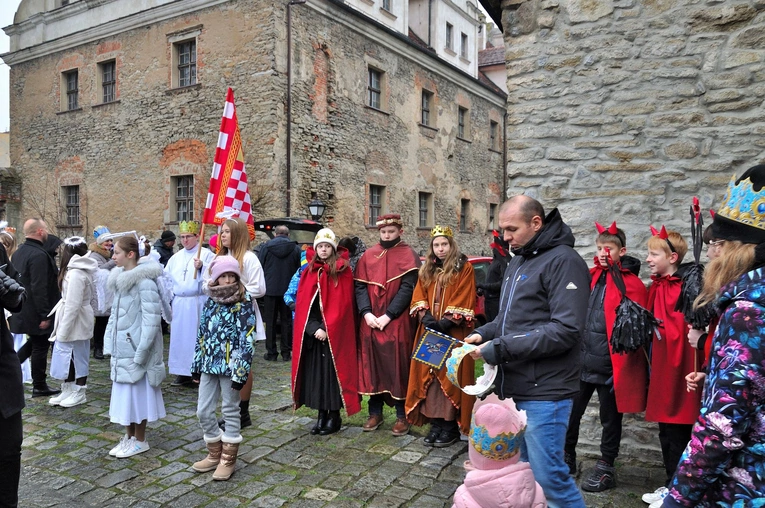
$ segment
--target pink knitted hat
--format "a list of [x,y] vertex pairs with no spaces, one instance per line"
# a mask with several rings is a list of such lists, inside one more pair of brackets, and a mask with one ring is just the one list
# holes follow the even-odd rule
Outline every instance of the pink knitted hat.
[[241,278],[239,263],[234,257],[226,255],[215,258],[211,264],[210,271],[210,282],[212,283],[216,282],[219,277],[225,273],[232,273],[236,274],[238,278]]
[[476,469],[485,470],[499,469],[518,462],[521,441],[526,428],[526,413],[517,409],[513,400],[509,398],[501,400],[494,394],[490,394],[483,400],[478,400],[474,405],[470,436],[469,460]]

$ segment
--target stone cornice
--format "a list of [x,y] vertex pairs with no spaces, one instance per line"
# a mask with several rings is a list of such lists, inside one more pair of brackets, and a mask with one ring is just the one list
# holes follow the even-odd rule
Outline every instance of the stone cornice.
[[[144,26],[156,23],[230,1],[231,0],[175,0],[169,3],[145,10],[64,36],[16,51],[7,52],[0,56],[5,63],[11,66],[48,55],[57,52],[73,48]],[[89,8],[108,8],[109,0],[90,0],[71,4],[65,9],[57,9],[48,13],[36,14],[18,25],[13,25],[4,29],[9,36],[17,35],[26,23],[32,26],[57,22],[66,22],[66,19]],[[80,5],[80,8],[69,10]]]
[[504,110],[506,106],[506,95],[498,94],[492,89],[467,73],[453,66],[431,52],[423,49],[412,42],[408,37],[393,30],[344,4],[341,0],[311,0],[298,8],[310,8],[355,32],[373,38],[390,50],[449,81],[453,82]]

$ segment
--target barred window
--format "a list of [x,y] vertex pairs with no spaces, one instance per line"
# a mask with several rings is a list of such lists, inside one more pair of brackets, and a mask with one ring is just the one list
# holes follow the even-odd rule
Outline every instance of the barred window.
[[65,76],[66,87],[67,103],[67,110],[71,111],[72,110],[78,109],[78,71],[74,70],[66,73]]
[[418,199],[419,217],[418,226],[423,228],[431,226],[431,216],[432,194],[424,192],[418,192]]
[[105,103],[113,102],[116,98],[116,61],[111,61],[99,64],[101,75],[102,98],[102,102]]
[[426,126],[430,126],[431,124],[430,114],[432,103],[432,99],[433,95],[431,92],[423,90],[422,93],[421,119],[421,123]]
[[66,226],[75,226],[80,225],[80,205],[79,186],[75,185],[73,186],[66,186],[62,187],[63,193],[66,217]]
[[383,206],[385,187],[376,185],[369,185],[369,206],[368,225],[373,226],[376,224],[377,217],[383,214]]
[[193,175],[182,176],[174,177],[175,183],[175,202],[176,216],[175,220],[179,222],[193,220],[194,218],[193,210],[194,204],[193,200],[194,190]]
[[376,69],[370,68],[368,70],[368,96],[367,105],[376,109],[381,109],[381,96],[382,88],[381,84],[382,78],[382,73]]
[[176,44],[178,55],[178,86],[181,87],[193,85],[197,83],[196,52],[196,40],[192,40]]
[[470,201],[466,199],[461,199],[460,215],[459,219],[459,223],[460,231],[464,232],[468,230],[468,225],[469,219],[468,215],[469,209],[469,205]]

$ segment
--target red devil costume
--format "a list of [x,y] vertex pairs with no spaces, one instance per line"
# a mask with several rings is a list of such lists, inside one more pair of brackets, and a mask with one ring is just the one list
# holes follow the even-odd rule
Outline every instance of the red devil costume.
[[[331,392],[338,384],[343,406],[349,415],[357,413],[360,409],[355,331],[355,306],[353,288],[353,278],[348,261],[348,251],[342,248],[337,251],[340,257],[337,261],[337,281],[333,280],[327,272],[325,263],[315,255],[314,249],[309,247],[305,253],[308,264],[301,277],[297,292],[293,338],[296,355],[292,363],[292,388],[294,407],[298,408],[304,404],[319,410],[337,411],[340,407],[315,407],[312,401],[318,398],[315,392],[320,391]],[[328,335],[327,341],[318,341],[313,335],[318,322]],[[306,381],[319,381],[316,377],[316,370],[321,370],[326,378],[318,385]],[[331,393],[324,399],[335,399]],[[328,358],[332,361],[320,366]],[[330,374],[333,370],[335,374],[334,379]],[[323,351],[327,346],[329,351]]]

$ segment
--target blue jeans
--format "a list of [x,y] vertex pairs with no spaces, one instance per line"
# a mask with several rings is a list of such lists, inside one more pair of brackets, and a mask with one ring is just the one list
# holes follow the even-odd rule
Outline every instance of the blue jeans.
[[516,405],[519,410],[526,410],[527,427],[521,447],[521,460],[529,462],[536,480],[542,487],[550,508],[586,508],[581,494],[569,472],[569,468],[564,461],[564,447],[567,428],[573,403],[572,398],[558,401],[517,401]]

